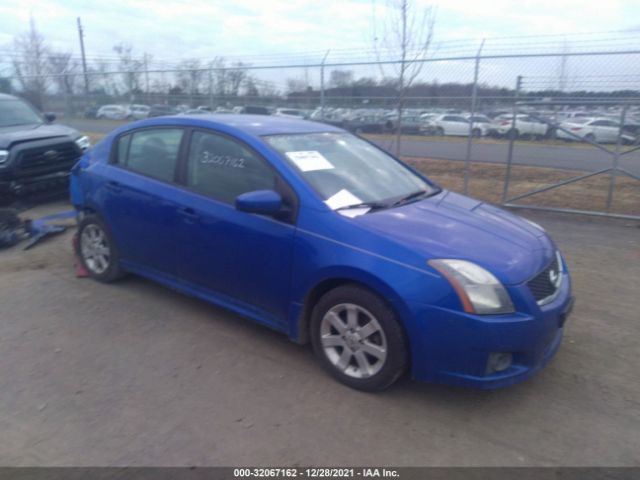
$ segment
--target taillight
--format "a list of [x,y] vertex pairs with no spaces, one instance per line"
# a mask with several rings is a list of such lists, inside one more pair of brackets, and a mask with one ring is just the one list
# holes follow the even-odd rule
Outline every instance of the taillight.
[[504,121],[500,122],[500,125],[507,125],[511,123],[510,121]]
[[569,129],[572,131],[576,131],[575,132],[582,130],[582,127],[574,127]]

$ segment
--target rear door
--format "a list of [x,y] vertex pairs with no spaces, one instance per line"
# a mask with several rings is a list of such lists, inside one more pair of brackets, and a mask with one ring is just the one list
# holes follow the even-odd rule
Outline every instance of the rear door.
[[119,137],[116,141],[107,180],[102,185],[100,202],[103,207],[103,215],[115,237],[123,261],[130,265],[156,273],[176,275],[175,254],[177,218],[175,205],[171,199],[176,189],[175,182],[178,162],[185,130],[175,127],[156,127],[137,130]]

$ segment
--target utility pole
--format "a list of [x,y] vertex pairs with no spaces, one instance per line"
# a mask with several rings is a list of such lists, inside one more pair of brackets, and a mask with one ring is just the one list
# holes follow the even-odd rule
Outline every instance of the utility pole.
[[85,94],[89,95],[89,84],[87,72],[86,58],[85,54],[84,41],[84,37],[83,30],[80,17],[77,17],[77,23],[80,45],[81,53],[84,78],[85,88]]

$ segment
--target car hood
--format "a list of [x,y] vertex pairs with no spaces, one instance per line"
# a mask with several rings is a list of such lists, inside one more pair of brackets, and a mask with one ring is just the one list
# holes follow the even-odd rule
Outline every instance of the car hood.
[[485,203],[457,194],[446,191],[438,195],[399,207],[356,217],[357,223],[368,230],[377,232],[418,254],[423,262],[435,258],[452,258],[469,260],[490,271],[504,284],[519,284],[531,278],[545,267],[555,254],[555,245],[542,229],[519,217]]
[[17,143],[28,141],[39,140],[50,138],[69,136],[73,140],[80,135],[78,131],[70,127],[54,124],[31,124],[27,125],[21,125],[4,127],[0,127],[0,149],[6,149]]

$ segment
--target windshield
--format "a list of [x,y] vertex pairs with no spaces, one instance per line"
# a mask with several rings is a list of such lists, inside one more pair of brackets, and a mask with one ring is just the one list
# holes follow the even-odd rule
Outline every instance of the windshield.
[[266,141],[283,155],[286,160],[299,171],[306,181],[314,188],[329,207],[335,210],[365,204],[372,207],[387,208],[406,197],[416,198],[436,193],[436,189],[386,153],[365,141],[347,133],[314,133],[310,134],[276,135],[266,137]]
[[39,124],[44,122],[38,113],[26,103],[17,99],[11,99],[7,100],[0,100],[0,127],[29,124]]

